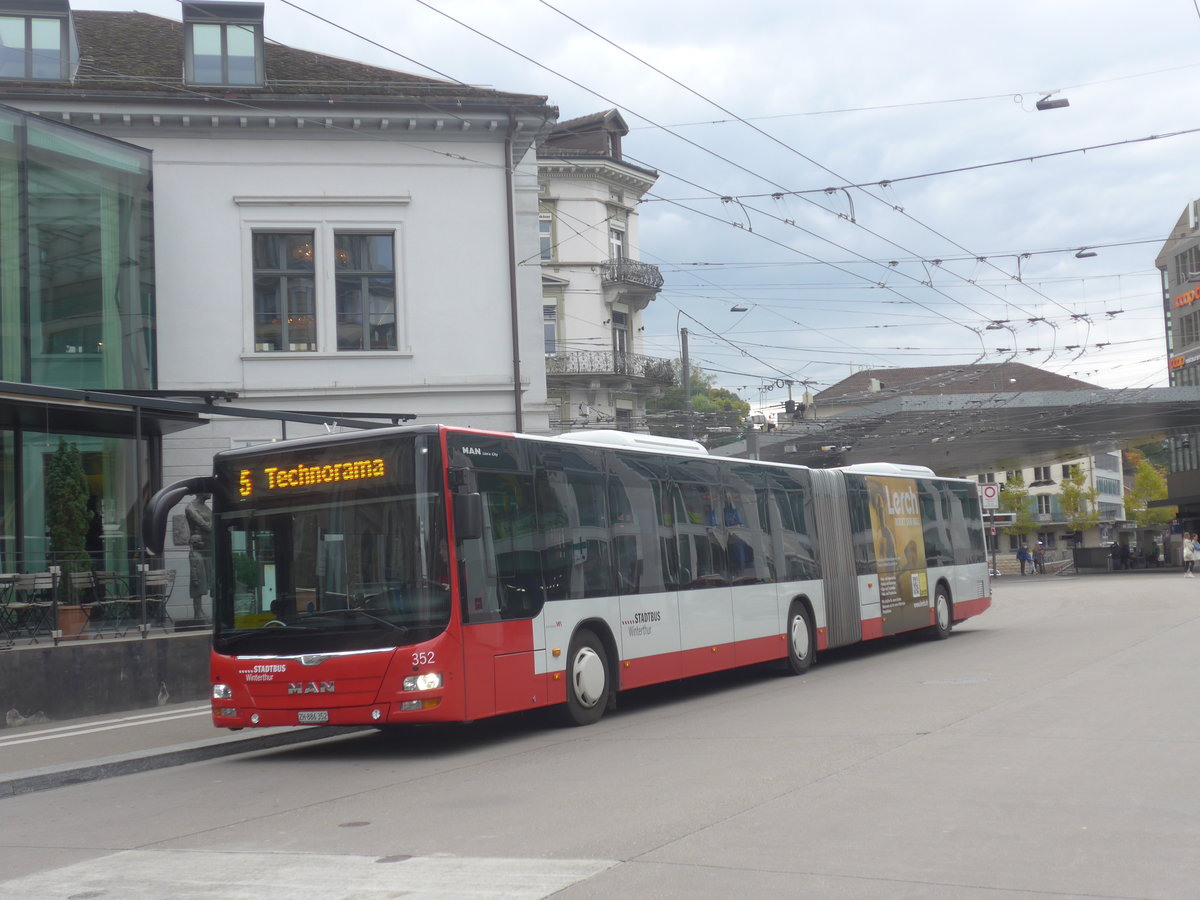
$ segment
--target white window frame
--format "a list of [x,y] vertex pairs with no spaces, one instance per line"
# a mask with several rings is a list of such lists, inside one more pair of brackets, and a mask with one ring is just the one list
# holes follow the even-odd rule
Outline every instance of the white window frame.
[[609,255],[610,259],[615,260],[626,259],[628,250],[627,243],[627,232],[623,223],[613,221],[609,223]]
[[[405,228],[400,209],[410,201],[408,197],[238,197],[233,200],[244,211],[241,223],[243,256],[243,356],[248,359],[377,358],[412,357],[411,338],[409,326]],[[255,351],[253,234],[257,232],[294,232],[313,231],[317,330],[315,351]],[[393,237],[396,302],[396,350],[338,350],[336,327],[336,267],[334,263],[334,234],[355,233],[369,234],[390,233]],[[326,216],[322,207],[330,207]]]
[[[545,355],[549,356],[558,353],[560,349],[561,338],[559,322],[559,306],[557,298],[544,296],[543,301],[543,341]],[[553,343],[554,349],[545,349],[545,345],[550,343],[546,329],[550,324],[554,327]]]

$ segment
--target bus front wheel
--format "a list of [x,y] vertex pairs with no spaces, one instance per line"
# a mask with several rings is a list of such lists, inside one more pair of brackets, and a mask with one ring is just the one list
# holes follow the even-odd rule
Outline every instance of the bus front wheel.
[[815,656],[815,645],[813,625],[807,609],[802,603],[796,601],[791,604],[788,615],[786,636],[788,649],[787,663],[789,674],[801,675],[810,668]]
[[590,725],[601,718],[609,701],[611,682],[608,663],[603,645],[591,631],[582,628],[571,640],[567,661],[567,682],[566,723],[574,725]]

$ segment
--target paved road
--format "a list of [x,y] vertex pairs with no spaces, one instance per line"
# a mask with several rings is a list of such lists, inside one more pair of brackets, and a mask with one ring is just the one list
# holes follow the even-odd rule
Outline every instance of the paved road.
[[[1141,577],[1005,578],[996,582],[994,609],[941,643],[906,640],[828,654],[800,680],[749,670],[630,694],[616,714],[587,729],[558,729],[539,716],[512,717],[468,727],[413,729],[394,735],[356,733],[0,799],[0,898],[259,899],[554,898],[781,896],[880,898],[1193,898],[1200,882],[1200,709],[1196,659],[1200,628],[1200,581],[1158,573]],[[0,747],[0,760],[39,747],[48,766],[81,765],[89,756],[156,755],[155,741],[179,746],[178,728],[204,742],[205,719],[180,706],[164,721],[90,723],[59,752],[47,725],[18,730],[38,741]]]

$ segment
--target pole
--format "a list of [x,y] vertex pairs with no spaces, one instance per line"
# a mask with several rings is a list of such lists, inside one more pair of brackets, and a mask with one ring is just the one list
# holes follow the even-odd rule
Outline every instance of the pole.
[[505,157],[504,161],[506,205],[508,240],[509,288],[514,416],[514,430],[519,433],[524,429],[522,404],[521,365],[518,314],[519,310],[517,272],[514,195],[514,182],[513,137],[517,129],[517,122],[510,113],[509,131],[504,144]]
[[688,346],[688,331],[685,327],[680,330],[681,348],[681,373],[683,392],[685,423],[685,437],[692,440],[694,436],[691,390],[691,379]]
[[989,513],[990,526],[991,558],[992,556],[991,569],[994,572],[998,572],[997,565],[997,551],[998,537],[995,530],[995,510],[990,508]]

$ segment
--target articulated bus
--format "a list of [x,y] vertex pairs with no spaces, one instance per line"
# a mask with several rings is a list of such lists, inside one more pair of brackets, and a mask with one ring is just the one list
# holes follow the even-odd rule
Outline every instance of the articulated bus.
[[990,587],[980,506],[974,482],[938,477],[925,467],[883,464],[818,469],[710,456],[699,443],[620,432],[580,432],[547,439],[430,424],[315,437],[220,452],[213,473],[164,488],[147,505],[145,531],[150,551],[160,553],[169,510],[189,494],[211,494],[213,514],[212,716],[217,727],[459,722],[554,705],[569,723],[589,725],[613,707],[620,691],[775,660],[787,673],[802,674],[822,650],[918,629],[945,639],[953,625],[990,607]]

